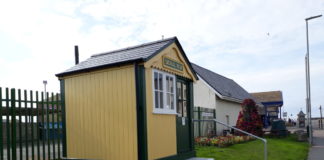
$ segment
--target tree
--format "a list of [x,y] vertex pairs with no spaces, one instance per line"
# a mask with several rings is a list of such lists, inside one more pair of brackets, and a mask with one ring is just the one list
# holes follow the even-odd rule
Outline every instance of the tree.
[[242,108],[240,112],[239,113],[238,119],[236,125],[237,129],[238,128],[254,135],[261,136],[263,136],[263,130],[262,132],[263,126],[260,115],[258,113],[257,107],[253,99],[246,99],[242,102],[241,106]]

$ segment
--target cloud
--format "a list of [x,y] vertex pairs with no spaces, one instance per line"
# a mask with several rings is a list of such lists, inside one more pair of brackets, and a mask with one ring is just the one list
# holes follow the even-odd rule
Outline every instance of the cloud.
[[[275,0],[269,1],[249,0],[245,1],[233,0],[205,0],[199,1],[183,0],[175,1],[171,0],[157,1],[142,0],[134,1],[130,0],[84,1],[55,1],[36,0],[32,1],[0,1],[0,36],[0,42],[4,41],[16,47],[3,47],[4,43],[0,44],[0,74],[4,76],[0,80],[0,85],[42,90],[42,79],[49,79],[49,90],[58,91],[59,87],[57,79],[54,74],[62,71],[72,66],[74,61],[73,46],[77,44],[80,48],[80,61],[84,60],[94,54],[160,39],[162,35],[166,37],[177,36],[191,61],[231,78],[238,82],[249,91],[283,90],[286,101],[285,106],[289,112],[297,112],[295,107],[304,105],[304,56],[306,51],[305,46],[305,17],[316,15],[323,12],[324,2],[320,0],[307,1],[303,0]],[[320,83],[323,67],[323,54],[324,32],[323,27],[324,21],[319,19],[310,21],[311,66],[314,89],[314,104],[321,103],[320,96],[323,91]]]

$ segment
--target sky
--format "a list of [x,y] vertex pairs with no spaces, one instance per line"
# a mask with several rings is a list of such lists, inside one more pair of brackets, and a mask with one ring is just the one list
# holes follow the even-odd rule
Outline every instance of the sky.
[[[316,15],[324,14],[324,0],[202,0],[198,1],[190,0],[163,0],[159,1],[147,0],[27,0],[0,0],[0,87],[17,88],[44,91],[43,80],[48,80],[47,91],[59,92],[59,81],[54,75],[74,66],[74,45],[78,45],[80,53],[80,62],[95,54],[161,39],[162,35],[167,38],[177,36],[190,61],[234,80],[249,92],[258,92],[279,90],[283,92],[284,105],[282,109],[294,118],[301,109],[305,112],[305,99],[306,95],[305,80],[305,65],[306,43],[305,18]],[[324,17],[309,21],[311,84],[312,106],[312,116],[319,116],[319,106],[324,104]]]

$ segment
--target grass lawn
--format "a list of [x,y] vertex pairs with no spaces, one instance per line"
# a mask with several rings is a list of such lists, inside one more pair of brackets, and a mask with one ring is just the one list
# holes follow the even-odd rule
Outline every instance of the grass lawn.
[[[263,146],[265,145],[259,140],[252,141],[240,144],[236,144],[225,148],[212,147],[208,146],[200,147],[202,146],[196,146],[197,157],[215,158],[215,160],[263,160],[264,150]],[[306,160],[307,158],[309,146],[307,142],[296,142],[296,135],[291,135],[285,138],[267,138],[268,144],[268,160]]]

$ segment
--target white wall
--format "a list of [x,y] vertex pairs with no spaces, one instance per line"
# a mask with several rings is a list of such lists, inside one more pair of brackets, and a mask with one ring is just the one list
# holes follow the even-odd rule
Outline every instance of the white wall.
[[[229,125],[231,126],[235,126],[237,121],[238,115],[241,109],[241,107],[239,103],[227,101],[222,100],[218,98],[217,97],[216,104],[216,119],[226,124],[227,124],[227,120],[226,115],[228,115],[229,119]],[[224,129],[226,129],[228,128],[220,124],[217,124],[217,134],[221,134]]]
[[[239,112],[241,109],[241,107],[239,103],[222,100],[218,98],[216,98],[216,95],[214,91],[204,82],[200,80],[198,80],[198,81],[194,83],[194,106],[197,107],[210,108],[215,109],[216,107],[216,119],[222,122],[227,123],[226,119],[226,115],[230,116],[229,117],[229,125],[235,127]],[[220,124],[217,124],[217,135],[221,134],[223,130],[227,128]]]
[[214,91],[209,88],[205,83],[200,80],[198,80],[198,81],[194,83],[194,105],[195,107],[199,107],[210,108],[215,109],[216,104],[215,99],[215,95]]

